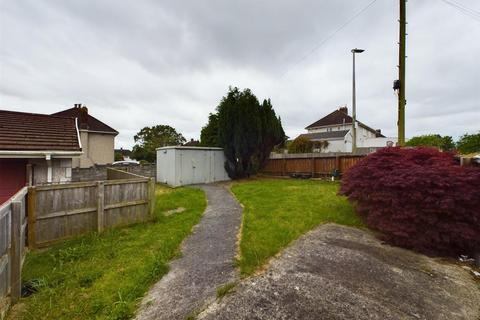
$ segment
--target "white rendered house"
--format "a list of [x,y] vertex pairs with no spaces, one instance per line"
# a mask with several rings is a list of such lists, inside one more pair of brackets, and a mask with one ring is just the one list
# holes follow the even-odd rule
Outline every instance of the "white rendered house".
[[[307,133],[300,135],[314,142],[327,141],[328,147],[317,150],[323,153],[334,152],[352,152],[352,143],[353,139],[352,130],[352,125],[353,119],[348,113],[348,108],[344,106],[332,112],[326,116],[306,127]],[[372,128],[357,120],[357,148],[369,151],[373,151],[380,148],[397,144],[397,138],[393,137],[386,137],[381,134],[381,130]]]

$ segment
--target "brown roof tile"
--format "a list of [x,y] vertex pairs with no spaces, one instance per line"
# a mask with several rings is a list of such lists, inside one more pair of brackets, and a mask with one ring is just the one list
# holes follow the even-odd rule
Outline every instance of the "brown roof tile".
[[[81,111],[81,107],[75,106],[72,108],[68,109],[52,114],[52,115],[64,117],[78,118],[80,128],[92,131],[96,131],[114,134],[118,134],[118,131],[117,131],[101,121],[97,119],[89,114],[87,114],[86,121],[86,127],[81,123],[82,119]],[[86,107],[83,107],[88,111]]]
[[48,115],[0,110],[0,150],[27,151],[82,151],[78,139],[77,131],[74,119]]
[[[305,129],[310,129],[319,127],[328,126],[348,124],[352,124],[353,118],[345,112],[347,110],[345,106],[341,108],[336,110],[332,112],[326,116],[315,122],[306,127]],[[379,137],[384,137],[382,134],[377,132],[377,131],[361,122],[357,118],[358,125],[374,133]]]

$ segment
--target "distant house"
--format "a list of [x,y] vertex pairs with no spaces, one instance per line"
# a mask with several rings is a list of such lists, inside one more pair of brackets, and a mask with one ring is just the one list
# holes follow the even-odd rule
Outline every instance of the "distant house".
[[[328,147],[317,151],[326,152],[352,152],[352,146],[353,136],[351,131],[353,119],[348,113],[348,108],[345,106],[334,111],[317,121],[304,128],[309,132],[300,136],[315,142],[328,141]],[[370,150],[397,143],[397,138],[388,138],[383,135],[380,129],[374,129],[357,120],[357,148]]]
[[79,133],[76,119],[49,115],[0,110],[0,204],[9,198],[25,185],[67,182],[71,180],[73,159],[80,156],[82,152]]
[[114,140],[118,133],[117,131],[101,121],[92,116],[88,112],[88,108],[79,104],[75,104],[73,108],[72,108],[52,114],[55,116],[67,117],[77,119],[78,123],[83,153],[79,158],[73,160],[73,168],[87,168],[96,165],[100,165],[111,164],[114,160]]

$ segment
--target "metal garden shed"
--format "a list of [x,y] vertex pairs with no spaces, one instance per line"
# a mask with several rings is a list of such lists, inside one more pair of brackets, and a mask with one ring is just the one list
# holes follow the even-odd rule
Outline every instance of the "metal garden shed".
[[224,167],[225,157],[222,148],[177,146],[170,147],[157,148],[157,172],[156,174],[157,182],[164,183],[175,187],[184,185],[210,183],[220,181],[230,180]]

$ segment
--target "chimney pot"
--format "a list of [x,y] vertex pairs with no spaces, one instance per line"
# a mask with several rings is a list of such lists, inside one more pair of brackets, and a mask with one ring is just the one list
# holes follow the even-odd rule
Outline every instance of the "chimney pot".
[[346,105],[341,107],[340,106],[339,111],[340,111],[348,115],[348,108]]
[[79,111],[79,116],[80,128],[83,129],[88,129],[88,108],[85,106],[81,107],[81,104],[79,104],[78,106],[80,113]]

